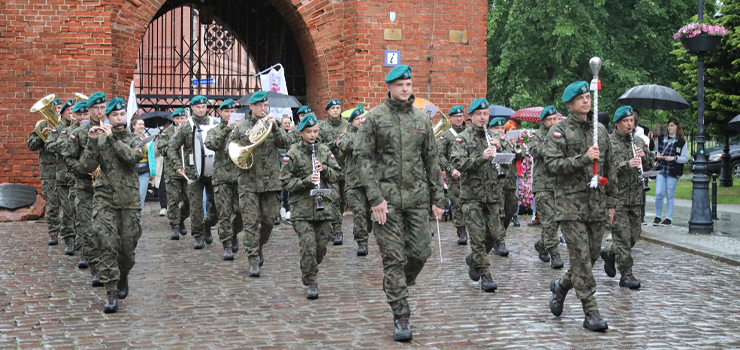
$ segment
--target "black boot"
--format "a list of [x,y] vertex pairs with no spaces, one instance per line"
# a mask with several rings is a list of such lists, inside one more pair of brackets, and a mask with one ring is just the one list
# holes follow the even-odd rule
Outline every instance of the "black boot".
[[223,255],[222,257],[224,261],[233,261],[234,259],[232,248],[233,247],[226,247],[225,246]]
[[100,281],[99,275],[99,271],[97,267],[93,267],[92,269],[91,267],[92,281],[92,286],[95,287],[101,287],[105,285]]
[[194,245],[194,249],[199,250],[204,248],[205,247],[205,243],[203,239],[204,238],[196,238],[195,241]]
[[498,255],[503,257],[507,257],[509,254],[509,252],[506,247],[505,243],[502,243],[493,247],[493,251]]
[[117,284],[117,298],[120,299],[125,299],[127,296],[129,292],[128,280],[128,276],[126,275],[121,275],[119,280]]
[[75,255],[75,245],[74,241],[70,241],[66,242],[66,247],[63,254],[71,256]]
[[409,319],[410,313],[406,313],[401,315],[394,315],[394,332],[393,337],[395,341],[403,342],[407,342],[412,340],[412,332],[410,328]]
[[309,299],[313,300],[318,298],[319,296],[318,284],[316,283],[310,283],[307,289],[306,298]]
[[465,260],[466,263],[469,268],[468,271],[469,276],[473,281],[477,281],[481,278],[481,274],[474,270],[472,266],[472,256],[471,254],[467,254]]
[[368,253],[368,249],[367,244],[359,243],[358,242],[357,256],[366,256]]
[[249,277],[260,277],[260,272],[258,263],[254,262],[256,263],[250,263]]
[[611,257],[609,253],[607,248],[601,248],[600,256],[604,261],[604,270],[608,277],[615,277],[616,273],[615,263],[615,259]]
[[467,234],[466,227],[462,226],[463,227],[457,227],[458,243],[458,245],[467,245],[468,240],[467,238]]
[[233,253],[237,253],[239,250],[239,248],[238,235],[236,234],[235,233],[232,239],[232,246],[231,248]]
[[341,232],[336,232],[333,238],[333,245],[342,245],[343,243],[343,233]]
[[178,228],[181,235],[187,235],[188,232],[185,226],[184,221],[181,221]]
[[207,230],[205,235],[204,237],[204,241],[205,243],[210,245],[213,241],[213,237],[211,233],[210,227],[206,227]]
[[51,246],[58,245],[58,235],[50,235],[49,242],[48,240],[48,245]]
[[607,330],[608,328],[607,322],[602,319],[598,310],[586,313],[584,322],[583,323],[583,327],[589,330],[602,332]]
[[557,255],[553,255],[551,261],[551,268],[556,269],[560,269],[564,267],[564,264],[559,254]]
[[515,216],[513,216],[511,221],[512,221],[514,227],[520,227],[520,221],[519,223],[518,218],[515,214]]
[[550,258],[549,254],[541,241],[537,241],[534,246],[534,247],[539,254],[539,259],[543,262],[549,262]]
[[178,228],[176,227],[172,227],[172,231],[171,233],[170,240],[179,240],[180,232]]
[[494,292],[497,288],[497,284],[492,280],[492,276],[489,274],[485,274],[487,275],[482,275],[480,280],[481,282],[481,289],[486,292]]
[[553,279],[550,284],[550,289],[553,294],[550,299],[549,305],[551,311],[554,316],[559,316],[562,314],[565,296],[566,297],[569,290],[565,290],[560,287],[560,279]]
[[104,313],[116,313],[118,308],[117,305],[117,292],[115,291],[108,291],[107,293],[106,302],[104,308]]
[[640,282],[631,274],[621,275],[620,281],[619,283],[620,287],[626,287],[630,289],[639,289],[641,286]]
[[84,257],[81,257],[77,265],[79,269],[85,269],[89,267],[89,265]]

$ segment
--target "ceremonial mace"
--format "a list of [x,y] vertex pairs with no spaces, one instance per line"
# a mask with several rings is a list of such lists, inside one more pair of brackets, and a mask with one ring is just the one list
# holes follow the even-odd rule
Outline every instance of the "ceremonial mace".
[[[598,91],[602,88],[598,76],[598,74],[601,68],[601,60],[599,56],[594,56],[589,60],[589,65],[593,73],[593,78],[590,84],[590,90],[594,92],[593,121],[593,134],[594,146],[598,147]],[[604,186],[608,183],[608,178],[600,177],[598,173],[598,158],[594,162],[594,175],[588,185],[592,188],[598,188],[599,185]]]

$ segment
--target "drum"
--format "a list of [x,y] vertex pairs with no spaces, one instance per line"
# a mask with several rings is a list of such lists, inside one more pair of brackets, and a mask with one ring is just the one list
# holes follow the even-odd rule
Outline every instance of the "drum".
[[211,124],[209,125],[196,125],[194,131],[193,149],[194,153],[193,154],[196,180],[205,177],[212,177],[214,172],[215,152],[207,148],[204,143],[208,132],[218,124]]

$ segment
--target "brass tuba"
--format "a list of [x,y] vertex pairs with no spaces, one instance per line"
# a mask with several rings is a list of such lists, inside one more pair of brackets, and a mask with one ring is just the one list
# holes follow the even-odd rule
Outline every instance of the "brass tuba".
[[271,121],[267,122],[268,117],[263,117],[249,130],[246,133],[250,143],[249,145],[243,146],[236,142],[231,142],[228,147],[228,152],[231,159],[239,168],[245,169],[249,169],[254,165],[253,154],[254,150],[263,142],[265,141],[270,134],[273,126]]
[[80,102],[86,101],[90,98],[89,97],[81,93],[76,93],[74,94],[75,98],[75,104],[79,103]]
[[31,113],[38,112],[44,117],[38,121],[35,126],[35,131],[40,138],[45,142],[48,139],[50,132],[42,132],[41,125],[45,122],[49,128],[54,128],[61,123],[61,117],[53,105],[53,101],[56,95],[52,94],[43,98],[35,103],[30,110]]
[[436,140],[437,139],[446,131],[452,127],[452,125],[448,118],[440,111],[440,118],[437,124],[433,126],[433,129]]

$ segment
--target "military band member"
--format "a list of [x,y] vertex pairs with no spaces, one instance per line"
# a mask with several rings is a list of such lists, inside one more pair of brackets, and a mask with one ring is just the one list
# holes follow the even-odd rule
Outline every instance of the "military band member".
[[54,98],[52,104],[57,112],[57,113],[61,114],[61,109],[64,102],[61,98]]
[[426,261],[431,255],[429,223],[429,206],[438,221],[444,212],[444,197],[441,173],[433,128],[426,115],[413,106],[414,100],[411,68],[406,65],[399,65],[391,70],[385,79],[389,93],[384,103],[372,109],[359,129],[355,149],[358,153],[362,184],[371,205],[375,222],[373,228],[383,260],[384,274],[383,287],[394,316],[394,341],[412,341],[412,333],[409,325],[410,309],[408,301],[408,287],[414,284]]
[[[349,127],[349,123],[341,117],[341,101],[337,99],[332,99],[327,104],[325,109],[328,113],[329,117],[325,120],[319,123],[320,131],[318,141],[326,144],[337,158],[337,161],[340,167],[344,167],[344,161],[346,156],[338,148],[335,142],[341,134],[346,134]],[[342,173],[339,180],[333,183],[333,191],[339,192],[339,200],[333,202],[333,209],[335,216],[332,225],[334,233],[332,239],[334,245],[343,245],[343,238],[342,225],[344,209],[346,208],[345,185],[344,175]]]
[[249,116],[237,125],[229,138],[229,142],[233,141],[243,145],[250,144],[247,134],[262,118],[266,118],[271,131],[267,138],[259,145],[255,147],[253,154],[253,165],[248,169],[240,169],[238,177],[239,195],[239,206],[244,224],[244,245],[250,263],[249,277],[260,277],[259,267],[263,264],[264,260],[262,248],[268,241],[277,216],[279,211],[279,202],[278,198],[281,187],[279,178],[280,162],[277,156],[277,148],[287,148],[292,144],[285,131],[280,128],[273,115],[267,115],[269,108],[267,93],[263,90],[252,94],[249,102],[250,106]]
[[[76,141],[75,131],[81,126],[79,124],[66,134],[69,136],[63,140],[64,143],[61,148],[61,153],[64,160],[64,165],[69,173],[75,178],[73,185],[70,188],[70,195],[75,212],[74,226],[76,235],[75,240],[76,250],[80,250],[80,259],[77,266],[82,269],[90,267],[87,257],[82,251],[90,249],[86,247],[88,239],[89,232],[82,232],[87,230],[87,225],[91,225],[91,216],[84,213],[80,213],[79,203],[83,201],[88,201],[87,205],[91,206],[92,195],[88,198],[84,198],[85,194],[78,190],[77,181],[77,175],[74,168],[75,162],[70,162],[69,156],[71,151],[75,148],[74,141]],[[82,123],[89,124],[89,119],[90,115],[88,110],[86,101],[82,101],[75,104],[72,110],[76,123]],[[79,152],[76,157],[79,158]]]
[[[329,183],[338,180],[341,170],[329,148],[324,144],[313,144],[318,136],[319,130],[318,122],[314,114],[308,114],[300,121],[298,129],[302,139],[301,144],[294,144],[287,152],[280,173],[280,179],[284,188],[291,193],[290,200],[292,206],[291,219],[293,227],[299,239],[300,249],[300,266],[302,273],[302,283],[307,286],[306,298],[311,299],[317,299],[319,295],[317,279],[318,266],[322,261],[325,254],[329,236],[332,232],[331,222],[333,218],[332,210],[317,210],[317,196],[311,196],[310,191],[318,186],[322,188],[329,188]],[[322,204],[330,208],[333,201],[338,200],[338,194],[333,193],[323,197]],[[311,164],[315,148],[315,164]]]
[[604,267],[606,274],[610,277],[614,277],[618,266],[621,277],[618,285],[632,289],[640,288],[640,281],[635,278],[632,272],[633,259],[631,250],[639,239],[642,231],[641,226],[641,219],[644,194],[639,168],[646,169],[652,169],[654,162],[654,157],[647,147],[643,138],[638,136],[633,136],[635,148],[634,152],[630,134],[634,130],[636,125],[635,114],[630,106],[621,106],[615,113],[613,121],[616,125],[616,129],[611,136],[610,141],[613,154],[612,161],[612,174],[609,181],[614,181],[619,188],[619,200],[613,220],[610,225],[613,241],[610,248],[602,248],[601,255],[604,261]]
[[113,98],[108,102],[105,113],[112,124],[92,127],[88,133],[89,139],[80,160],[81,171],[91,173],[100,165],[100,173],[95,183],[93,224],[100,237],[100,280],[105,286],[107,294],[104,313],[118,312],[117,299],[125,299],[129,293],[128,276],[135,263],[135,249],[141,234],[141,201],[138,190],[139,183],[136,165],[143,157],[144,150],[137,148],[142,139],[131,133],[126,126],[126,102],[120,98]]
[[[30,151],[39,151],[39,172],[41,184],[42,195],[45,201],[46,213],[46,218],[49,238],[48,245],[57,245],[61,226],[59,195],[56,191],[57,155],[52,152],[45,149],[45,141],[34,131],[28,136],[27,145]],[[41,126],[41,130],[49,135],[52,129],[46,121]]]
[[228,99],[221,104],[219,108],[222,122],[208,133],[205,143],[206,147],[215,152],[213,183],[216,209],[218,211],[219,223],[218,235],[224,249],[223,260],[234,260],[233,253],[237,252],[239,247],[238,240],[238,234],[243,228],[242,218],[239,209],[238,183],[237,178],[239,169],[231,159],[228,153],[228,139],[233,130],[234,126],[229,124],[231,116],[236,110],[236,104],[234,100]]
[[[189,161],[184,152],[178,151],[174,156],[177,158],[173,160],[169,158],[169,142],[187,120],[186,110],[182,108],[178,108],[173,111],[172,118],[174,123],[160,133],[158,145],[159,153],[164,157],[164,162],[163,169],[167,194],[167,215],[171,230],[170,240],[179,240],[180,235],[187,235],[187,230],[184,222],[189,216],[190,207],[187,192],[187,180],[180,174],[176,170],[183,167],[183,162]],[[183,205],[179,206],[182,201]]]
[[556,175],[549,172],[544,162],[543,146],[550,128],[557,123],[559,118],[558,113],[554,106],[547,106],[542,111],[539,118],[541,126],[533,135],[529,143],[529,149],[534,162],[532,184],[542,228],[541,237],[534,245],[539,254],[539,259],[544,262],[550,262],[552,269],[559,269],[564,266],[558,250],[559,239],[557,234],[559,225],[554,219],[553,214],[557,205],[553,191],[555,183],[559,179]]
[[[516,158],[506,170],[506,178],[502,180],[504,191],[504,218],[503,223],[506,231],[512,222],[515,228],[520,226],[517,216],[519,208],[519,199],[517,194],[518,180],[518,170],[516,166],[516,162],[525,159],[521,156]],[[497,132],[505,136],[508,131],[507,129],[507,124],[516,126],[518,124],[513,120],[504,121],[504,125],[497,127]],[[512,146],[514,141],[504,142],[503,145],[502,152],[513,153],[514,151]]]
[[516,180],[517,174],[514,162],[519,160],[523,160],[524,156],[523,152],[516,153],[511,143],[506,141],[505,132],[506,119],[502,117],[498,117],[490,120],[488,127],[491,134],[499,142],[499,148],[501,153],[515,153],[514,161],[511,164],[505,164],[500,166],[502,170],[506,173],[506,178],[498,180],[499,184],[496,188],[503,189],[502,198],[503,211],[502,214],[502,229],[494,233],[494,243],[492,252],[500,256],[506,257],[510,254],[505,244],[506,230],[511,219],[518,206],[518,199],[516,195]]
[[298,118],[299,123],[296,123],[288,132],[287,130],[288,135],[291,139],[291,143],[297,143],[302,142],[302,138],[300,136],[298,129],[298,125],[305,115],[312,113],[311,107],[304,105],[298,109],[296,113]]
[[447,194],[451,204],[452,218],[452,223],[456,227],[459,245],[466,245],[468,241],[468,234],[465,226],[460,197],[460,182],[461,172],[452,165],[451,156],[453,146],[458,135],[462,133],[466,129],[464,109],[462,106],[456,105],[450,109],[448,116],[452,126],[440,136],[438,141],[440,165],[446,174],[448,189]]
[[568,118],[554,125],[550,130],[543,148],[544,160],[549,171],[559,176],[554,186],[554,195],[558,202],[553,216],[555,221],[559,223],[566,240],[570,259],[570,268],[561,279],[552,279],[550,286],[552,294],[550,301],[551,312],[556,316],[561,315],[565,298],[569,289],[576,288],[576,295],[581,301],[585,317],[583,327],[593,331],[605,331],[608,327],[607,322],[601,318],[595,297],[596,283],[592,273],[593,264],[599,258],[607,213],[612,217],[617,203],[617,190],[615,181],[610,181],[604,186],[594,189],[589,187],[594,167],[594,160],[598,160],[598,174],[605,177],[609,174],[613,155],[609,142],[609,137],[603,125],[598,124],[598,146],[594,146],[593,123],[593,116],[588,82],[583,81],[570,84],[565,90],[562,100],[568,107],[570,111]]

